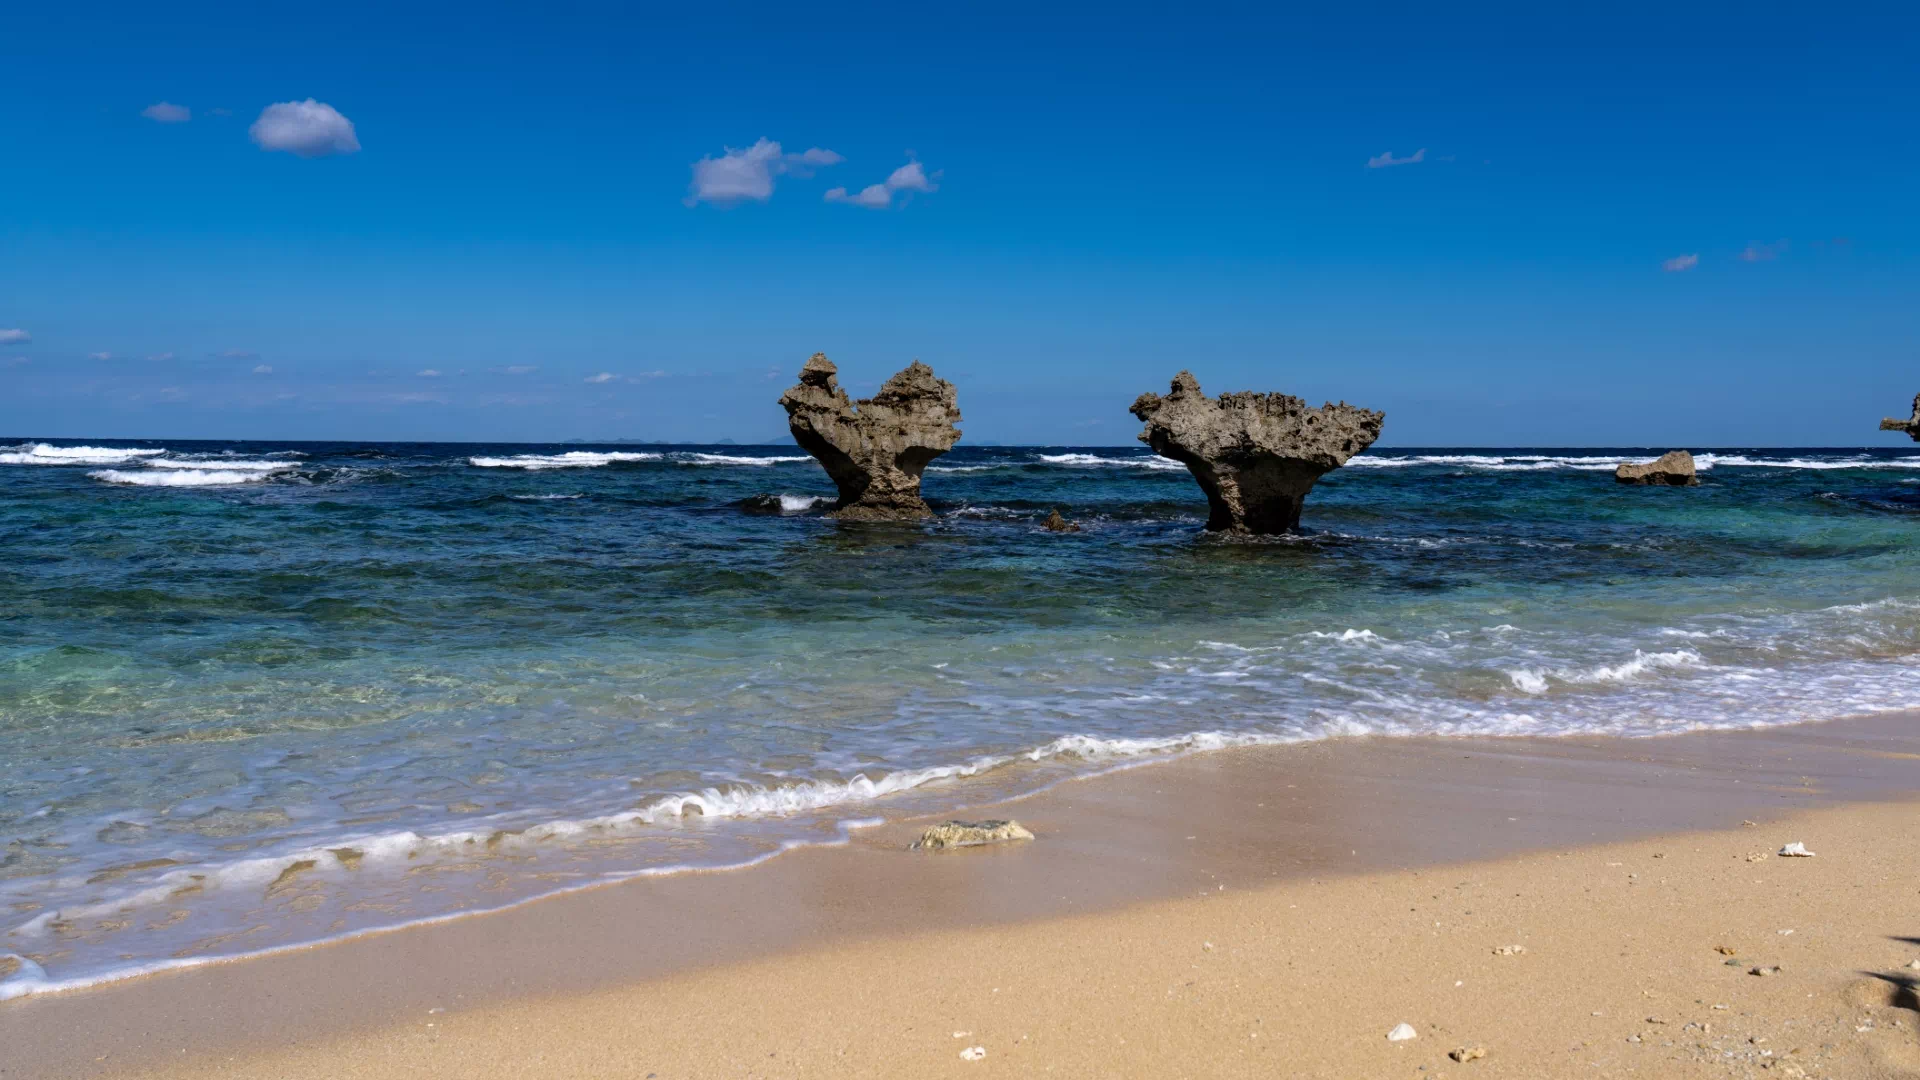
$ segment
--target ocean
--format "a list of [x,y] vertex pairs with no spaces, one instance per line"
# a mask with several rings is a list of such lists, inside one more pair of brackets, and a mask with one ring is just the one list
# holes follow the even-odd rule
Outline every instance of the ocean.
[[[949,811],[1093,772],[1206,748],[1373,734],[1631,735],[1784,724],[1920,706],[1920,453],[1910,449],[1697,450],[1703,485],[1692,490],[1619,486],[1611,468],[1665,449],[1375,449],[1323,480],[1307,502],[1303,535],[1247,541],[1204,535],[1205,500],[1183,467],[1135,447],[965,447],[934,462],[923,489],[937,516],[912,526],[843,526],[819,515],[834,491],[824,472],[793,447],[7,441],[0,458],[0,999],[480,911],[635,875],[749,865],[800,844],[834,843],[877,816]],[[1052,535],[1039,522],[1057,506],[1084,531]]]

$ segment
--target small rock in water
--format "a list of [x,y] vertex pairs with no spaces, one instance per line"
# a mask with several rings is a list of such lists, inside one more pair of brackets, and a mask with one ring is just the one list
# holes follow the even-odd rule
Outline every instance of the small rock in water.
[[1476,1047],[1461,1047],[1450,1051],[1448,1056],[1454,1061],[1463,1063],[1485,1057],[1487,1052],[1484,1047],[1474,1046]]
[[1785,857],[1814,857],[1815,853],[1807,849],[1803,843],[1796,841],[1787,844],[1780,849],[1778,855]]
[[1066,520],[1056,508],[1049,515],[1042,524],[1047,531],[1059,533],[1072,533],[1081,531],[1081,527],[1076,523]]
[[1418,1037],[1417,1030],[1408,1023],[1402,1022],[1397,1025],[1386,1034],[1387,1041],[1397,1042],[1413,1040]]
[[977,1061],[983,1059],[986,1055],[985,1047],[979,1046],[966,1047],[958,1053],[963,1060],[970,1061]]
[[978,822],[966,822],[954,820],[929,828],[911,847],[915,849],[938,850],[958,847],[975,846],[1010,841],[1035,839],[1034,834],[1013,820],[990,820]]
[[1522,945],[1516,944],[1497,947],[1493,951],[1494,955],[1507,956],[1526,954],[1527,949]]
[[1616,481],[1625,484],[1680,486],[1694,486],[1698,484],[1695,462],[1689,452],[1681,450],[1668,452],[1653,462],[1619,465],[1616,470]]

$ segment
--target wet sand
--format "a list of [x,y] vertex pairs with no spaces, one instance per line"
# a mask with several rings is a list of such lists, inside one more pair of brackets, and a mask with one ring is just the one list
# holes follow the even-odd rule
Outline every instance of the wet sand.
[[[1069,784],[976,815],[1017,817],[1041,836],[1034,843],[932,856],[902,850],[920,822],[892,822],[841,848],[797,852],[752,870],[635,881],[455,922],[0,1005],[0,1076],[201,1075],[781,1076],[1022,1075],[1728,1075],[1728,1068],[1861,1077],[1920,1067],[1906,962],[1919,957],[1919,881],[1920,718],[1910,714],[1782,729],[1644,739],[1366,739],[1207,754]],[[1782,973],[1755,977],[1725,963],[1717,944]],[[1746,860],[1804,839],[1818,858]],[[1455,1042],[1487,1045],[1488,1057],[1460,1064],[1445,1056]],[[1388,1044],[1385,1030],[1404,1020],[1421,1038]]]

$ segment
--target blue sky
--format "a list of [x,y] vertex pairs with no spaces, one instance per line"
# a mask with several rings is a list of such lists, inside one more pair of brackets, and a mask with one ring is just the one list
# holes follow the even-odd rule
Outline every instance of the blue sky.
[[1893,444],[1872,428],[1920,390],[1920,18],[1909,9],[1607,8],[1607,16],[1429,6],[1321,16],[1245,8],[790,6],[637,11],[549,4],[540,8],[14,5],[0,16],[0,139],[0,435],[524,440],[636,438],[758,441],[785,433],[776,400],[808,353],[825,350],[859,393],[917,356],[957,383],[971,441],[1121,444],[1136,433],[1126,404],[1188,366],[1208,390],[1273,389],[1386,409],[1386,444]]

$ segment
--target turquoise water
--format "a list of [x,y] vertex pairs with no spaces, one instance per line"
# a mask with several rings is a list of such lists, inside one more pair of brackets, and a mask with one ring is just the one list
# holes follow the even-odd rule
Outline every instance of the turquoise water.
[[[1305,536],[1250,542],[1203,536],[1204,499],[1183,468],[1134,448],[966,448],[936,461],[924,486],[937,518],[914,527],[840,526],[817,513],[832,484],[792,448],[94,442],[0,447],[0,955],[0,997],[487,908],[631,874],[749,863],[799,843],[834,842],[859,818],[964,805],[1087,771],[1202,747],[1354,734],[1659,732],[1793,722],[1920,705],[1920,456],[1905,450],[1718,450],[1701,456],[1704,486],[1686,490],[1619,487],[1611,465],[1649,451],[1377,450],[1323,481],[1307,504]],[[1066,536],[1038,528],[1055,505],[1085,528]]]

